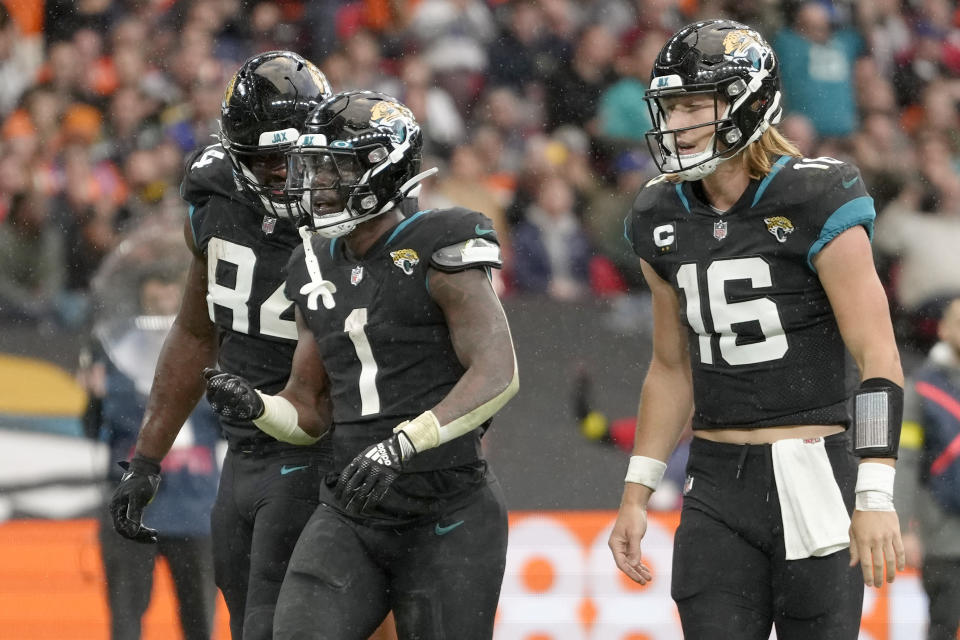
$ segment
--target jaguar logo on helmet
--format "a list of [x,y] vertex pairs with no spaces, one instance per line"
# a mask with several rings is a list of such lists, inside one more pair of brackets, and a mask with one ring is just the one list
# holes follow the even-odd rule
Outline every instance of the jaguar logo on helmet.
[[768,218],[764,218],[764,222],[768,231],[776,238],[779,243],[784,243],[788,235],[794,232],[795,228],[793,224],[788,218],[779,216]]
[[748,59],[755,69],[760,69],[766,56],[766,48],[761,43],[757,34],[749,30],[737,29],[726,34],[723,41],[725,55],[732,59]]
[[415,127],[415,119],[411,111],[406,107],[398,103],[385,100],[376,103],[371,110],[371,124],[388,129],[391,133],[392,140],[397,144],[402,144],[406,139],[409,131]]
[[418,264],[420,260],[416,251],[412,249],[402,249],[391,252],[390,255],[395,265],[399,268],[407,275],[412,275],[414,267]]
[[227,86],[224,97],[223,101],[224,105],[229,103],[233,95],[239,72],[233,75]]

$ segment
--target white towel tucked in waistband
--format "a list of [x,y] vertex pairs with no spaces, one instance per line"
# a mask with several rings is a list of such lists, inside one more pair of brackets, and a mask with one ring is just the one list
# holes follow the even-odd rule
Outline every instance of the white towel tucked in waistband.
[[808,439],[788,439],[775,442],[772,446],[772,460],[782,515],[786,560],[793,560],[816,556],[825,556],[849,546],[849,532],[850,520],[832,470],[822,438]]

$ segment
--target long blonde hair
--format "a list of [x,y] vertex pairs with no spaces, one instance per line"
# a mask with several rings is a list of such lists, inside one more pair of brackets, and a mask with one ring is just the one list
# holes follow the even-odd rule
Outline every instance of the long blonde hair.
[[[784,155],[796,157],[802,157],[802,153],[795,144],[781,134],[774,126],[770,126],[764,132],[759,139],[747,146],[731,160],[741,162],[751,179],[761,179],[769,173],[773,165],[773,158]],[[681,178],[676,174],[666,174],[666,180],[675,183],[680,182]]]
[[781,134],[774,126],[770,126],[764,132],[759,139],[747,146],[741,153],[743,165],[751,179],[761,179],[769,173],[773,163],[772,158],[778,156],[785,156],[802,157],[802,153],[795,144]]

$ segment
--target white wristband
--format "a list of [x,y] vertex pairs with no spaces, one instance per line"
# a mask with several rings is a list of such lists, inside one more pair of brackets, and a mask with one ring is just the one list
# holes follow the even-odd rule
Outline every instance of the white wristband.
[[259,429],[278,440],[297,445],[310,445],[318,441],[320,437],[314,437],[307,433],[298,426],[299,417],[296,408],[286,399],[281,396],[274,396],[256,391],[264,403],[264,413],[258,418],[251,420]]
[[625,478],[625,482],[640,484],[646,486],[654,491],[658,488],[667,466],[665,462],[644,456],[635,455],[630,457],[627,473]]
[[865,511],[895,511],[893,499],[895,468],[886,464],[865,462],[859,464],[856,488],[856,510]]

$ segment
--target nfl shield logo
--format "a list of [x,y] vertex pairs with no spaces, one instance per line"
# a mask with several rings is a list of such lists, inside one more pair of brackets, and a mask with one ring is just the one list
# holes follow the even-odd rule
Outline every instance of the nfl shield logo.
[[273,233],[277,220],[277,218],[268,215],[264,217],[262,223],[262,230],[264,234],[269,235]]
[[716,221],[714,225],[713,235],[715,239],[720,240],[724,239],[727,235],[728,223],[725,221]]
[[682,491],[683,495],[687,494],[692,490],[694,483],[694,476],[687,475],[685,480]]
[[360,283],[363,277],[363,266],[357,266],[352,269],[350,281],[352,285],[356,286]]

